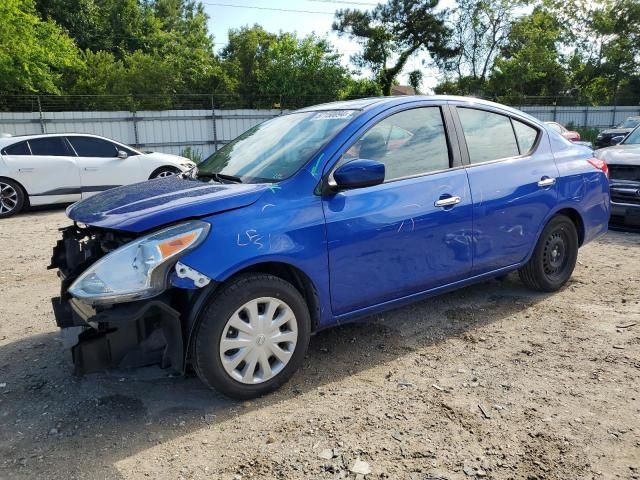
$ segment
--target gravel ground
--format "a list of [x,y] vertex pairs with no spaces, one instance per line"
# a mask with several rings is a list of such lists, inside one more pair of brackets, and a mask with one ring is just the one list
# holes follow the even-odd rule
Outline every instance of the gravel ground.
[[175,378],[156,368],[79,377],[72,376],[69,360],[58,339],[49,299],[59,290],[56,274],[45,269],[60,226],[68,224],[61,209],[26,213],[0,223],[0,478],[119,479],[364,478],[420,479],[463,478],[529,479],[640,478],[640,234],[612,232],[581,250],[575,274],[565,290],[550,296],[526,291],[514,274],[502,282],[494,280],[372,318],[368,322],[339,327],[314,336],[303,368],[280,392],[252,402],[234,403],[203,387],[195,377]]

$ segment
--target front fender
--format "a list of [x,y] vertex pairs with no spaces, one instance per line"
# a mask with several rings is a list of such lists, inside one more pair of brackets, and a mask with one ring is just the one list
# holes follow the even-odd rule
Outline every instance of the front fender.
[[320,197],[312,195],[302,196],[293,192],[289,194],[282,190],[275,189],[266,193],[254,204],[244,208],[215,215],[206,219],[212,226],[209,236],[198,248],[182,257],[179,261],[218,282],[223,282],[239,272],[258,264],[275,262],[289,265],[303,272],[315,287],[320,301],[320,325],[330,321],[330,303],[327,247],[323,212]]

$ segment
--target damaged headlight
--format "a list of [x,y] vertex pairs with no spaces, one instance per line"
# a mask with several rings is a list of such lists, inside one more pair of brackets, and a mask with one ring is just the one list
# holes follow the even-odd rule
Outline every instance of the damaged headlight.
[[191,221],[161,230],[126,244],[100,259],[80,275],[69,288],[69,294],[90,304],[117,303],[148,298],[158,295],[166,289],[167,272],[183,254],[197,247],[206,237],[210,228],[208,223],[200,221]]

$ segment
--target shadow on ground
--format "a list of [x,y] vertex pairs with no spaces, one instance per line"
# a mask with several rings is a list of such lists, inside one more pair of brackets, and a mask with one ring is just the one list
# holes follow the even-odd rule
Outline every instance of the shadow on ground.
[[121,478],[115,463],[175,437],[193,433],[212,424],[221,424],[249,412],[280,403],[324,385],[340,382],[343,378],[382,364],[390,364],[410,352],[432,346],[453,337],[473,334],[473,330],[484,325],[509,320],[510,316],[544,299],[544,295],[533,294],[522,287],[514,274],[505,281],[490,281],[374,317],[365,322],[347,325],[324,331],[313,337],[303,367],[288,384],[274,394],[247,404],[231,401],[207,389],[194,377],[169,377],[165,371],[154,368],[104,374],[76,378],[71,375],[70,363],[53,333],[31,337],[0,347],[0,382],[7,382],[0,395],[0,476],[25,477],[52,477],[60,474],[60,459],[64,458],[64,470],[73,478]]

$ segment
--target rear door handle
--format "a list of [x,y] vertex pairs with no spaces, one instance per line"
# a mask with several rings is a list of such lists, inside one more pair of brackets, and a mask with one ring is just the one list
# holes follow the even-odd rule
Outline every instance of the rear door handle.
[[549,187],[555,185],[556,181],[556,179],[555,178],[544,176],[546,177],[542,177],[540,181],[538,182],[538,186],[542,188]]
[[451,197],[442,198],[436,201],[434,204],[435,207],[447,207],[455,205],[461,202],[461,198],[457,196],[449,196]]
[[84,170],[87,171],[98,171],[98,167],[85,167]]
[[29,173],[34,171],[34,168],[30,168],[26,167],[28,168],[19,168],[18,171],[21,172],[25,173]]

